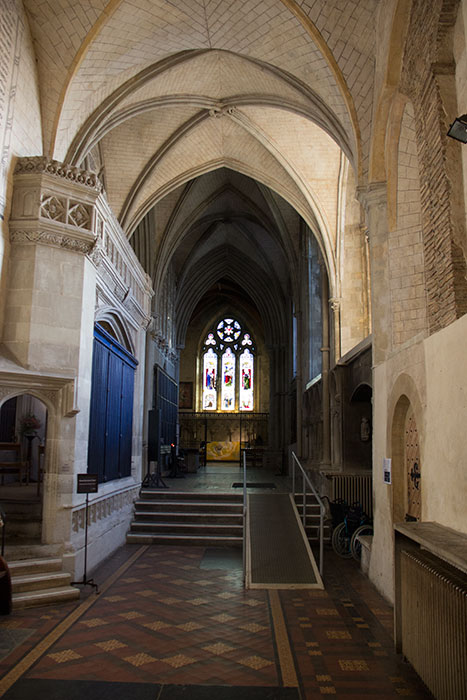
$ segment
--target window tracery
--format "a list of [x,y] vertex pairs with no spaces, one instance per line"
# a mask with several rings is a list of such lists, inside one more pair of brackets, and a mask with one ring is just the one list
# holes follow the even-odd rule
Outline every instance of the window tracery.
[[233,318],[223,318],[208,332],[203,344],[202,354],[202,409],[208,411],[254,411],[254,390],[255,350],[253,339],[237,320]]

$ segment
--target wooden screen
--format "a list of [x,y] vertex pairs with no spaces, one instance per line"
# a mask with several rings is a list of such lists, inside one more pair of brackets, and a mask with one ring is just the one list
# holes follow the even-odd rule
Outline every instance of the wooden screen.
[[153,403],[156,414],[156,458],[160,460],[160,451],[161,447],[167,447],[172,444],[176,444],[177,430],[178,396],[178,387],[177,382],[166,374],[159,366],[155,366],[154,377],[154,396]]

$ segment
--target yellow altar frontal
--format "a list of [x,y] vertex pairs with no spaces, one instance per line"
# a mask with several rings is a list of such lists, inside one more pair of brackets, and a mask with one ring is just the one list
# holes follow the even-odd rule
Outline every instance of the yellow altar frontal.
[[216,441],[216,442],[207,442],[207,461],[238,461],[240,456],[240,445],[239,441]]

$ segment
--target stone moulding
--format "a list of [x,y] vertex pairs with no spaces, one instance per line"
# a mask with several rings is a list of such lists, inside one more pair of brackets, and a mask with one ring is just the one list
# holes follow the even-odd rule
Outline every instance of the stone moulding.
[[34,156],[32,157],[25,157],[18,159],[14,173],[15,175],[26,174],[45,174],[52,175],[70,182],[86,186],[98,193],[102,192],[103,186],[96,173],[89,171],[48,158],[44,156]]
[[95,239],[94,235],[88,238],[63,233],[40,230],[12,230],[10,233],[10,243],[26,243],[47,245],[57,247],[84,254],[90,253],[95,245]]
[[58,414],[68,418],[77,414],[79,410],[76,404],[76,380],[72,377],[67,377],[40,375],[27,372],[22,373],[0,368],[0,401],[22,394],[29,393],[42,400],[48,400]]
[[[135,500],[139,492],[139,487],[130,487],[129,489],[108,495],[90,502],[89,506],[88,525],[109,517],[115,512],[119,512],[132,507]],[[72,511],[72,530],[76,533],[84,529],[85,523],[85,506],[81,505]]]

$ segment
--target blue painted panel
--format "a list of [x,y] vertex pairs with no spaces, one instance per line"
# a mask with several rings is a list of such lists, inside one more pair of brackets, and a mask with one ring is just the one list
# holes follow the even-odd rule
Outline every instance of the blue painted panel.
[[119,460],[120,468],[120,477],[129,476],[131,472],[132,436],[133,406],[134,382],[134,369],[123,363],[122,370],[121,401],[120,426],[120,456]]
[[93,363],[88,454],[88,472],[98,474],[99,482],[108,481],[131,474],[132,432],[134,377],[134,369],[138,362],[112,338],[101,329],[96,327],[93,352]]
[[105,445],[103,437],[105,433],[106,419],[107,387],[108,370],[109,350],[100,343],[95,340],[93,351],[92,386],[91,393],[89,439],[88,448],[88,469],[89,473],[97,473],[100,481],[104,481]]

